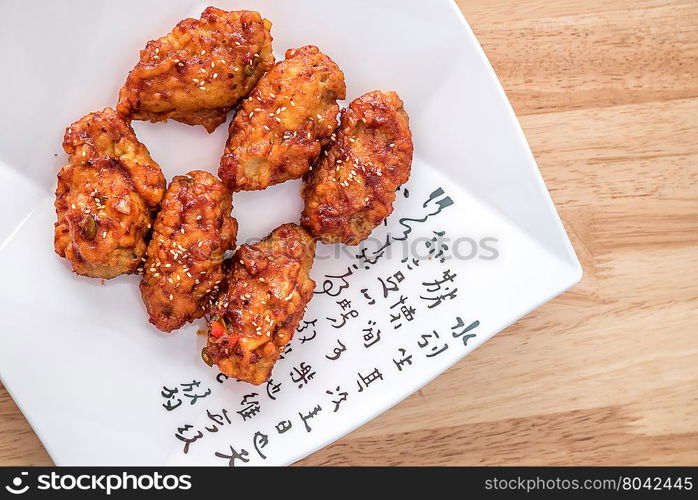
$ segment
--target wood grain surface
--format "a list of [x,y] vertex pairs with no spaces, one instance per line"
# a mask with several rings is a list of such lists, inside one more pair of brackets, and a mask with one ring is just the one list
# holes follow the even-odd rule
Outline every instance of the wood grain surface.
[[[586,274],[579,285],[511,326],[404,402],[342,439],[301,461],[301,465],[635,465],[698,465],[698,1],[653,0],[459,0],[459,4],[494,67],[516,111]],[[6,391],[0,386],[0,465],[46,465],[52,462]]]

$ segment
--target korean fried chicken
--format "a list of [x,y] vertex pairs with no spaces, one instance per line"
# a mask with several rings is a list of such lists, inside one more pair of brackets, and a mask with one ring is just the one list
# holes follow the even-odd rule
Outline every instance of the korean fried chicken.
[[235,11],[229,12],[209,6],[202,14],[200,20],[189,18],[182,21],[166,36],[149,42],[141,52],[139,62],[130,73],[119,95],[118,112],[129,119],[160,121],[172,119],[191,125],[202,125],[209,133],[226,120],[226,113],[252,90],[260,78],[274,63],[270,31],[271,23],[254,11]]
[[326,243],[342,242],[348,245],[356,245],[363,240],[392,212],[396,188],[409,179],[413,150],[413,145],[407,115],[403,108],[403,102],[395,92],[372,91],[354,100],[342,113],[335,140],[324,153],[317,166],[309,174],[303,192],[305,206],[301,218],[301,224],[314,236]]
[[63,147],[70,160],[59,172],[56,193],[55,207],[57,215],[54,243],[56,253],[70,261],[74,272],[85,276],[108,279],[122,274],[136,272],[146,251],[146,239],[154,214],[165,192],[165,180],[158,164],[153,161],[146,147],[138,141],[130,125],[110,107],[100,112],[90,113],[67,128],[64,138]]
[[203,315],[217,296],[223,276],[222,264],[225,252],[234,245],[237,229],[237,221],[231,216],[232,204],[232,194],[217,177],[203,171],[193,171],[186,175],[174,177],[166,192],[161,209],[154,224],[153,235],[148,247],[143,279],[140,285],[141,294],[149,314],[151,323],[163,332],[170,332]]
[[300,225],[284,224],[276,229],[265,239],[255,245],[243,245],[235,254],[227,281],[227,290],[219,298],[211,313],[208,335],[208,342],[202,353],[203,360],[210,365],[216,364],[225,375],[257,385],[267,380],[284,347],[291,339],[311,297],[316,283],[308,276],[315,254],[315,241]]
[[328,143],[333,132],[337,126],[337,115],[339,108],[336,101],[347,97],[343,73],[335,63],[315,46],[305,46],[300,48],[287,50],[285,60],[277,63],[260,81],[249,97],[244,100],[229,127],[229,136],[220,165],[219,176],[233,191],[248,190],[260,190],[274,184],[301,177],[317,159],[323,146]]

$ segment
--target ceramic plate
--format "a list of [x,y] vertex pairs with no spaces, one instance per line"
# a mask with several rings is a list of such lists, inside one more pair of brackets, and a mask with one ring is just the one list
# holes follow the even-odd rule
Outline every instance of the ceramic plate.
[[[123,276],[105,283],[73,275],[67,262],[53,254],[54,195],[57,172],[67,159],[60,146],[65,127],[88,112],[115,105],[118,91],[146,42],[167,33],[181,18],[198,16],[208,4],[181,0],[123,1],[25,2],[17,0],[0,4],[0,54],[5,70],[0,86],[3,103],[0,125],[0,368],[2,380],[57,465],[143,465],[174,464],[221,465],[290,464],[346,434],[402,400],[511,323],[576,283],[582,277],[580,268],[512,109],[479,45],[455,4],[447,1],[219,1],[216,6],[227,9],[255,8],[273,22],[274,53],[280,59],[287,48],[315,43],[338,63],[346,75],[348,101],[371,89],[396,90],[405,102],[414,136],[415,151],[411,180],[398,191],[394,214],[361,247],[321,246],[311,274],[317,283],[316,293],[294,338],[267,384],[257,387],[223,377],[200,360],[206,337],[196,334],[202,321],[167,336],[150,327],[138,292],[138,276]],[[175,122],[153,124],[134,121],[135,131],[169,178],[196,168],[215,172],[228,132],[222,125],[213,134]],[[239,243],[261,237],[283,222],[298,221],[301,206],[299,180],[260,191],[234,195],[234,214],[240,223]]]

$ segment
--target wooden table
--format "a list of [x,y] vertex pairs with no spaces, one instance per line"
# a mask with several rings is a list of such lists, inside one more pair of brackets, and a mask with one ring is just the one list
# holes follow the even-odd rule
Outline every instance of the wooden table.
[[[341,440],[300,462],[305,465],[361,465],[382,464],[469,465],[567,464],[571,465],[698,464],[698,2],[694,0],[459,0],[459,4],[483,46],[517,112],[541,170],[586,273],[581,284],[508,328],[409,399]],[[0,465],[48,465],[51,460],[5,390],[0,386]]]

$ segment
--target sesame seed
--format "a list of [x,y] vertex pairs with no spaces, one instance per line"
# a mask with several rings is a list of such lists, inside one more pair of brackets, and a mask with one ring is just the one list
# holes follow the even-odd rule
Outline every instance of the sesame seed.
[[107,236],[107,232],[105,230],[102,235],[102,236],[105,240]]
[[207,54],[206,53],[206,50],[202,50],[200,54],[203,55]]
[[170,301],[174,300],[173,299],[173,295],[171,293],[169,296]]
[[177,65],[180,67],[182,67],[185,65],[181,62],[180,61]]
[[254,112],[250,112],[248,116],[248,118],[252,118],[252,117],[254,114]]
[[265,125],[264,125],[263,128],[268,131],[271,129],[267,126]]
[[85,157],[86,155],[86,153],[83,149],[82,154],[82,156]]
[[196,218],[197,222],[199,220],[201,220],[202,216],[203,215],[198,215]]
[[156,54],[159,53],[159,48],[156,48],[155,51]]
[[218,75],[217,73],[214,73],[213,76],[214,79],[216,79]]
[[211,62],[211,67],[214,68],[215,67],[215,63],[213,62]]
[[76,209],[76,205],[75,204],[71,204],[71,208],[74,209]]
[[394,145],[396,144],[393,143],[389,144],[390,149],[391,148],[393,148],[396,146]]
[[191,79],[196,83],[200,82],[199,81],[199,79],[195,78]]
[[276,98],[276,95],[275,94],[270,92],[270,97],[275,98]]
[[324,119],[323,118],[322,115],[318,114],[316,114],[316,117],[320,120]]

